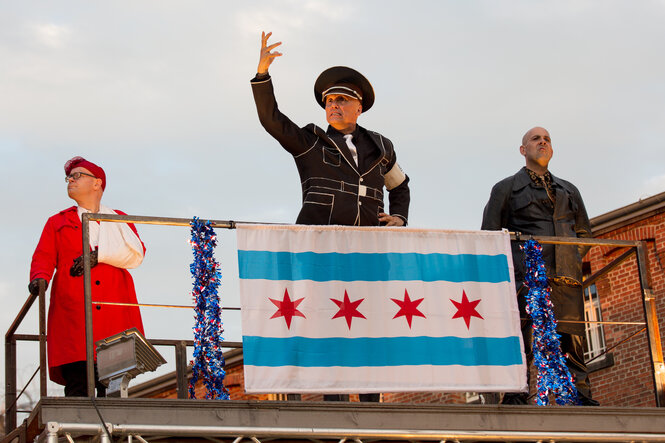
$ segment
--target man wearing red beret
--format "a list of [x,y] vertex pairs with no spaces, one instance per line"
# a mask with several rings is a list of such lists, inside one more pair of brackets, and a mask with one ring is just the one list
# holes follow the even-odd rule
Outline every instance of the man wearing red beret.
[[[106,184],[106,176],[102,168],[81,157],[74,157],[65,164],[65,170],[68,196],[78,204],[64,210],[48,219],[32,258],[29,289],[32,294],[38,294],[40,281],[46,286],[51,285],[47,340],[49,375],[51,380],[65,386],[65,396],[87,396],[84,290],[82,252],[82,230],[81,215],[86,212],[110,214],[125,214],[100,204]],[[133,224],[101,222],[90,222],[92,300],[93,304],[93,340],[97,341],[136,326],[143,334],[143,325],[138,307],[100,305],[93,302],[104,302],[137,303],[133,280],[127,269],[138,267],[143,260],[145,248]],[[96,379],[97,396],[105,396],[105,387]]]

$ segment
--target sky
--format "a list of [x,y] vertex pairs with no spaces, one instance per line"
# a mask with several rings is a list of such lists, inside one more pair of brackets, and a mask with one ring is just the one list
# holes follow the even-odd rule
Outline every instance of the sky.
[[[300,126],[312,122],[326,128],[325,115],[313,97],[313,81],[327,66],[348,65],[362,72],[374,86],[377,101],[358,123],[393,140],[399,163],[411,179],[410,227],[442,229],[478,229],[491,186],[525,164],[519,150],[522,134],[535,125],[549,129],[555,153],[549,168],[555,175],[573,182],[581,190],[590,218],[665,191],[665,57],[665,0],[530,0],[332,1],[296,0],[244,2],[149,0],[103,2],[71,1],[0,0],[0,205],[6,210],[0,220],[0,326],[5,333],[26,299],[31,257],[47,218],[75,203],[67,198],[63,163],[78,154],[104,167],[108,184],[102,203],[133,215],[293,223],[301,205],[300,185],[293,159],[259,125],[249,83],[257,68],[261,31],[271,31],[283,54],[270,68],[280,109]],[[188,228],[139,225],[139,231],[148,251],[142,267],[132,271],[140,303],[191,304],[190,248]],[[148,338],[192,339],[193,313],[187,309],[142,308]],[[223,276],[220,294],[224,306],[239,306],[235,231],[219,230],[217,254]],[[36,345],[22,342],[18,350],[19,388],[38,366]],[[227,310],[223,315],[226,340],[241,340],[239,313]],[[18,332],[37,333],[35,308]],[[63,395],[60,386],[49,385],[49,395]],[[174,358],[172,350],[159,348],[170,363]]]

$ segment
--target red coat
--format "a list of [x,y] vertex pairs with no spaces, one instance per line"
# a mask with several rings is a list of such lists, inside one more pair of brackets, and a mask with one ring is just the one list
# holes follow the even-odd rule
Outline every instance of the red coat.
[[[55,272],[51,286],[51,293],[48,317],[47,348],[50,379],[59,384],[64,384],[59,366],[73,362],[86,360],[84,293],[84,281],[82,276],[71,277],[69,271],[74,259],[82,255],[82,224],[77,215],[77,208],[73,206],[49,218],[45,226],[39,242],[32,258],[30,280],[43,277],[48,283]],[[133,280],[128,271],[104,263],[100,263],[91,269],[92,301],[137,303]],[[143,327],[139,308],[107,305],[97,305],[93,304],[93,337],[95,342],[135,326],[143,333]],[[129,224],[131,229],[138,234],[133,224]]]

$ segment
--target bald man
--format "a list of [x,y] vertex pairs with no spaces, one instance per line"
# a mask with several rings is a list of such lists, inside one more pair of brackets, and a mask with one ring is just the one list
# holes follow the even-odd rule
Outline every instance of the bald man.
[[[553,152],[550,133],[542,127],[535,127],[526,132],[519,149],[527,164],[515,174],[501,181],[494,186],[484,211],[481,230],[498,230],[505,228],[510,231],[533,235],[586,238],[592,236],[588,216],[580,193],[574,185],[551,174],[548,168]],[[589,249],[572,245],[543,245],[543,254],[549,282],[552,288],[551,297],[554,307],[555,319],[560,320],[584,321],[584,299],[582,285],[582,258]],[[562,352],[567,355],[567,365],[574,378],[579,404],[594,406],[599,405],[591,396],[588,373],[584,360],[584,348],[585,332],[583,323],[559,323],[556,330],[560,335]],[[517,241],[512,243],[516,288],[521,317],[528,318],[525,310],[527,289],[523,284],[525,275],[524,256]],[[533,361],[532,344],[532,328],[530,320],[522,320],[522,328],[528,369]],[[527,404],[528,393],[507,393],[501,402],[507,404]]]

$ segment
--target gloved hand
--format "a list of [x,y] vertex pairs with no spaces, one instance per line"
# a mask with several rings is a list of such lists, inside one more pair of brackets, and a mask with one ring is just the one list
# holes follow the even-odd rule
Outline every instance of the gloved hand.
[[[83,254],[74,260],[73,264],[70,269],[70,274],[72,277],[83,276]],[[91,251],[90,258],[90,267],[92,268],[97,265],[98,261],[98,250]]]
[[28,287],[30,294],[34,295],[38,295],[39,294],[39,290],[40,282],[44,282],[44,284],[45,290],[48,286],[48,282],[43,278],[35,278],[29,283]]

